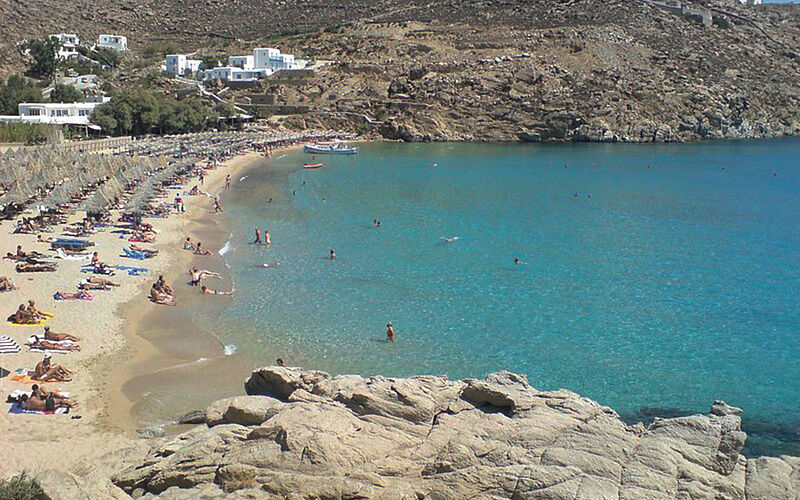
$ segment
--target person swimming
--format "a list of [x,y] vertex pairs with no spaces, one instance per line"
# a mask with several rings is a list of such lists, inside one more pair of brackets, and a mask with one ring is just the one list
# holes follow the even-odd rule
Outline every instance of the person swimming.
[[440,239],[447,243],[452,243],[458,240],[460,238],[457,236],[450,237],[440,236]]
[[262,265],[259,266],[255,266],[257,267],[270,268],[275,268],[281,265],[281,263],[277,261],[273,262],[260,264]]
[[517,257],[515,257],[514,260],[514,264],[518,266],[523,266],[527,265],[527,262],[523,262],[522,260]]
[[201,288],[201,294],[206,295],[232,295],[233,291],[234,290],[228,291],[223,291],[211,289],[206,286],[207,285],[202,285]]

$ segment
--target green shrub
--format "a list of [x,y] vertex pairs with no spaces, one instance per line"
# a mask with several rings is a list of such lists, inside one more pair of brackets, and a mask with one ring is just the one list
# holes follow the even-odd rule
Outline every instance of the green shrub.
[[48,134],[47,126],[42,124],[24,123],[7,123],[0,125],[0,142],[32,144],[38,144],[46,141]]
[[26,472],[23,472],[18,475],[4,480],[0,480],[0,500],[34,500],[44,494],[42,489],[34,478],[28,476]]

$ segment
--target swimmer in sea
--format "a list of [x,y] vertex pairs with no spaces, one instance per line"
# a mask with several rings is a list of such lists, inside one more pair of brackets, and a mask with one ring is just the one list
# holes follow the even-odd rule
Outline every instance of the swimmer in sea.
[[388,321],[386,325],[387,329],[386,335],[387,337],[387,341],[390,342],[394,342],[396,338],[396,334],[393,325],[391,321]]
[[264,263],[257,267],[270,268],[275,268],[281,265],[281,263],[277,261],[269,263]]
[[336,253],[334,249],[330,249],[329,256],[330,256],[330,260],[335,260],[336,258]]
[[527,263],[520,260],[519,258],[515,257],[514,260],[514,264],[518,266],[523,266],[527,265]]
[[451,243],[456,241],[460,238],[456,237],[458,236],[450,237],[441,236],[440,239],[447,243]]
[[276,365],[280,367],[284,367],[286,366],[284,360],[281,358],[277,358],[276,363]]

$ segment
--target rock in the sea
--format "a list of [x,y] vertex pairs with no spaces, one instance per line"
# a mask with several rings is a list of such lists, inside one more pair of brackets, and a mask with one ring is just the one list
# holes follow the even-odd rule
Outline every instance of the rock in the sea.
[[202,410],[194,410],[180,417],[177,421],[180,424],[201,424],[206,423],[206,412]]
[[710,414],[656,420],[650,427],[626,425],[613,410],[570,391],[542,392],[531,387],[524,376],[502,371],[480,380],[455,381],[431,376],[400,379],[382,377],[336,376],[294,368],[270,367],[256,370],[246,383],[247,393],[268,395],[222,399],[208,409],[209,426],[200,426],[152,450],[145,460],[115,476],[114,483],[129,493],[139,488],[170,499],[231,497],[252,498],[267,494],[282,498],[399,498],[593,499],[796,499],[800,474],[800,458],[747,459],[740,454],[747,435],[740,428],[739,410],[717,400]]

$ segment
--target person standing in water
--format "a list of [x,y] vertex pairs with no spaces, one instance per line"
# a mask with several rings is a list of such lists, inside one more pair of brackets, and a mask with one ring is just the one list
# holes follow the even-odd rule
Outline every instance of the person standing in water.
[[215,213],[222,212],[224,211],[220,202],[219,197],[215,197],[214,202],[214,209]]
[[261,231],[259,228],[255,228],[255,239],[253,243],[260,243],[261,241]]
[[391,321],[388,321],[386,325],[387,329],[386,334],[387,338],[387,342],[395,342],[396,338],[396,334],[393,325]]
[[271,237],[270,233],[268,229],[265,229],[264,236],[264,244],[269,245],[271,245]]
[[226,174],[225,185],[225,189],[226,189],[230,188],[231,184],[231,177],[229,173],[227,176]]
[[336,254],[335,250],[331,248],[329,253],[331,261],[336,259]]

